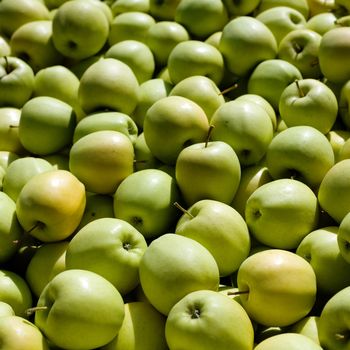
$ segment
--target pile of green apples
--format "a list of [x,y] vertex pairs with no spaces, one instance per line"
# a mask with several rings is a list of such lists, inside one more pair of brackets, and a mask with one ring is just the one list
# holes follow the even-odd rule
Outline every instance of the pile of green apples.
[[350,349],[350,0],[0,0],[0,350],[343,350]]

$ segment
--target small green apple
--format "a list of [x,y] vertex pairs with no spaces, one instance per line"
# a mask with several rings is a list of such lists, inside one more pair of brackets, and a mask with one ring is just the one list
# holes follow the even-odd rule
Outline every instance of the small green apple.
[[[333,12],[323,12],[325,13],[320,13],[310,17],[307,21],[305,27],[306,29],[310,29],[316,32],[322,36],[324,34],[329,30],[336,27],[336,23],[337,17]],[[325,3],[329,1],[321,1]],[[334,0],[330,0],[330,2],[332,1]]]
[[165,0],[161,1],[157,0],[149,0],[149,13],[157,20],[174,20],[175,18],[176,9],[181,0]]
[[290,7],[296,10],[298,10],[307,20],[309,17],[309,7],[308,0],[261,0],[259,5],[256,10],[254,14],[256,15],[268,9],[279,6],[283,6]]
[[341,159],[342,148],[347,140],[350,136],[350,131],[348,130],[334,129],[329,131],[326,135],[327,138],[331,144],[334,153],[335,163],[339,162],[338,161],[343,159],[342,157]]
[[110,6],[111,9],[114,16],[115,16],[121,13],[135,11],[148,13],[149,11],[149,0],[112,0],[112,4]]
[[308,315],[303,318],[291,326],[289,327],[289,331],[307,336],[311,339],[316,343],[320,345],[318,331],[319,315]]
[[223,0],[224,5],[227,7],[228,12],[232,18],[232,16],[237,16],[248,15],[252,14],[254,11],[258,6],[260,2],[260,0],[239,1],[238,2],[234,0]]
[[0,318],[3,317],[10,316],[14,316],[15,314],[14,310],[13,309],[10,304],[6,303],[7,302],[0,301]]

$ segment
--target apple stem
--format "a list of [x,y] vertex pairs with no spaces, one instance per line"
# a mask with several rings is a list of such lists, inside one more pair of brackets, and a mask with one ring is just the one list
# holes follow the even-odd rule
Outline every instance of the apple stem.
[[136,163],[147,163],[147,160],[137,160],[135,158],[133,162]]
[[189,211],[184,208],[177,202],[175,202],[174,205],[185,214],[188,215],[192,220],[194,217]]
[[299,96],[301,97],[305,97],[305,95],[302,89],[301,88],[298,80],[295,80],[295,82],[297,86],[299,92]]
[[9,125],[9,128],[17,128],[20,126],[16,125]]
[[233,291],[235,292],[231,291],[228,291],[227,294],[230,295],[234,295],[232,296],[244,294],[249,294],[249,290],[244,290],[242,291]]
[[236,82],[235,84],[225,89],[218,94],[220,95],[224,95],[229,92],[237,88],[238,86],[238,85]]
[[25,311],[26,315],[30,316],[31,315],[37,311],[42,311],[47,310],[47,306],[34,306],[36,307],[29,308]]
[[209,128],[207,136],[205,143],[205,148],[207,148],[208,144],[209,143],[212,132],[215,126],[214,125],[210,125]]
[[36,225],[34,225],[27,231],[25,232],[28,234],[29,234],[34,230],[37,228],[41,227],[39,226],[43,226],[45,225],[41,222],[39,221],[34,224]]
[[11,72],[9,63],[8,58],[7,56],[4,56],[5,64],[5,70],[8,75],[10,72]]

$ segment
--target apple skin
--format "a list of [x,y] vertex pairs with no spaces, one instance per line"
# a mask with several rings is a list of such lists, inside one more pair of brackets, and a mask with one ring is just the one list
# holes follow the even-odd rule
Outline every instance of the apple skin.
[[319,49],[319,62],[321,71],[324,77],[330,81],[336,83],[345,83],[350,77],[350,69],[348,63],[350,55],[350,44],[349,46],[350,31],[350,27],[338,27],[328,30],[322,37]]
[[329,30],[336,27],[337,25],[336,26],[337,15],[332,12],[326,12],[324,13],[320,13],[313,16],[308,19],[305,26],[306,29],[310,29],[320,34],[321,36]]
[[129,175],[133,173],[134,153],[133,145],[128,136],[119,131],[107,130],[101,130],[90,133],[84,136],[75,142],[70,149],[69,156],[69,169],[85,186],[87,191],[100,194],[113,194],[116,190],[121,182]]
[[257,188],[247,200],[245,212],[245,219],[251,233],[259,242],[274,248],[287,249],[295,249],[306,235],[317,227],[319,215],[319,208],[317,198],[314,192],[307,185],[300,181],[286,178],[271,181]]
[[152,78],[154,74],[156,66],[154,56],[150,48],[146,44],[136,40],[123,40],[123,41],[116,43],[109,47],[104,56],[106,58],[114,58],[119,60],[127,64],[131,68],[140,84]]
[[300,125],[307,125],[315,128],[325,135],[333,128],[338,115],[338,101],[336,95],[325,83],[313,78],[299,80],[289,85],[284,89],[280,97],[279,104],[279,112],[281,117],[288,127]]
[[149,13],[157,20],[174,20],[175,18],[176,9],[181,0],[166,0],[161,2],[156,0],[149,0]]
[[109,33],[109,22],[104,12],[92,1],[87,1],[73,0],[64,3],[58,8],[53,17],[52,22],[52,37],[54,45],[59,52],[64,56],[80,60],[97,54],[103,47],[107,41]]
[[17,219],[16,210],[16,204],[6,193],[1,191],[0,194],[0,207],[2,219],[0,225],[0,262],[4,263],[8,261],[14,256],[19,247],[19,241],[22,237],[23,231]]
[[176,303],[170,311],[167,318],[165,330],[166,339],[170,348],[188,350],[198,348],[205,350],[214,349],[222,350],[231,348],[235,349],[248,350],[253,348],[254,338],[254,332],[252,323],[243,307],[237,302],[216,291],[208,290],[200,290],[189,293]]
[[24,185],[16,201],[16,210],[18,219],[24,230],[34,237],[43,242],[50,242],[63,240],[70,236],[74,231],[78,225],[81,219],[85,208],[86,200],[85,187],[73,174],[65,170],[52,170],[35,175]]
[[212,141],[222,141],[228,143],[235,151],[242,166],[246,166],[255,164],[262,160],[266,152],[267,148],[273,137],[274,131],[270,116],[264,108],[252,101],[241,99],[228,101],[217,109],[212,116],[210,123],[214,126],[211,136]]
[[320,345],[318,333],[318,329],[319,315],[308,315],[303,318],[291,326],[289,327],[289,331],[307,336],[311,339],[316,343]]
[[188,98],[193,101],[200,105],[205,112],[209,121],[210,121],[212,116],[218,107],[225,103],[225,99],[219,88],[212,79],[202,75],[194,75],[186,78],[182,80],[174,86],[169,93],[169,96],[182,96]]
[[11,51],[9,43],[7,38],[6,38],[2,35],[0,35],[0,57],[5,56],[9,56],[11,55]]
[[45,287],[57,274],[65,270],[66,265],[65,262],[65,255],[69,241],[60,241],[62,242],[45,243],[38,247],[35,251],[29,262],[25,272],[25,278],[34,296],[38,298]]
[[348,342],[347,333],[348,335],[348,324],[347,320],[350,312],[349,305],[350,291],[350,287],[345,287],[330,298],[328,300],[325,304],[321,312],[318,324],[318,328],[320,344],[322,348],[331,349],[346,349]]
[[144,350],[164,350],[168,349],[165,337],[165,327],[166,317],[158,311],[150,304],[146,301],[134,301],[125,303],[125,316],[121,327],[116,337],[108,344],[102,347],[101,350],[134,350],[141,348]]
[[7,151],[20,154],[24,154],[25,150],[19,140],[18,132],[18,128],[19,122],[21,115],[21,109],[13,107],[0,107],[0,149],[3,151]]
[[168,58],[167,65],[169,76],[173,84],[177,84],[182,80],[190,76],[197,75],[204,75],[213,80],[215,84],[220,85],[224,75],[224,59],[220,51],[213,46],[203,41],[192,39],[190,40],[182,41],[175,46],[170,53]]
[[307,336],[301,334],[290,332],[285,332],[287,333],[278,334],[268,338],[264,340],[256,346],[255,345],[254,350],[277,350],[282,348],[286,350],[297,350],[301,349],[306,350],[322,350],[323,348]]
[[[47,285],[42,292],[37,303],[37,307],[43,309],[35,311],[34,323],[47,338],[50,342],[59,347],[66,348],[73,350],[86,350],[96,348],[104,345],[111,341],[117,334],[121,326],[125,313],[123,300],[119,292],[111,283],[101,276],[90,271],[76,270],[65,270],[54,277]],[[89,307],[85,307],[88,303]]]
[[175,177],[183,199],[188,206],[192,205],[202,199],[213,199],[228,204],[232,201],[239,185],[241,174],[241,165],[235,151],[228,143],[221,141],[210,141],[208,142],[196,143],[186,147],[180,152],[177,158],[175,168]]
[[111,9],[112,12],[114,16],[115,16],[121,13],[133,11],[141,12],[145,12],[145,13],[149,12],[149,0],[116,0],[112,0]]
[[164,171],[159,169],[144,169],[133,173],[123,180],[114,194],[113,202],[114,216],[119,219],[126,221],[136,228],[147,240],[151,240],[159,236],[172,230],[180,214],[173,203],[181,200],[181,195],[175,179],[170,175]]
[[138,135],[138,128],[136,124],[130,116],[124,113],[111,111],[109,112],[104,112],[94,113],[87,116],[79,121],[74,130],[73,139],[73,143],[74,143],[83,137],[93,132],[97,131],[108,130],[117,131],[121,132],[130,138],[130,141],[134,144]]
[[334,164],[334,153],[331,144],[323,133],[315,128],[307,125],[300,125],[298,126],[291,126],[275,135],[268,148],[266,154],[266,164],[270,173],[274,179],[291,178],[298,180],[308,185],[311,189],[316,190],[322,181],[324,177]]
[[337,233],[337,241],[341,256],[349,263],[350,262],[349,245],[349,239],[350,235],[349,232],[349,227],[350,215],[346,214],[339,224],[339,229]]
[[1,289],[0,296],[0,300],[7,303],[11,306],[14,311],[16,316],[22,317],[27,319],[28,317],[25,311],[33,306],[33,298],[32,293],[28,284],[26,280],[19,273],[8,270],[2,269],[0,271],[0,283]]
[[49,16],[49,11],[45,5],[39,1],[32,1],[22,0],[14,1],[10,0],[1,1],[0,8],[0,30],[6,37],[10,38],[17,28],[26,23],[38,20],[48,20],[50,15]]
[[[253,17],[249,16],[239,16],[232,19],[223,27],[219,45],[219,50],[222,54],[225,60],[225,64],[230,72],[237,76],[245,76],[249,75],[256,65],[262,61],[276,57],[278,48],[276,40],[272,32],[265,24]],[[246,52],[249,52],[249,56],[247,56]]]
[[157,66],[162,67],[166,67],[169,55],[173,48],[179,43],[188,40],[190,40],[190,36],[186,28],[181,24],[177,22],[173,21],[168,21],[164,20],[162,21],[158,21],[149,27],[146,39],[146,43],[153,53]]
[[265,249],[254,254],[245,259],[238,270],[237,279],[237,283],[239,291],[249,291],[240,295],[240,299],[243,306],[251,319],[262,325],[269,326],[278,326],[283,327],[291,325],[306,316],[311,310],[316,300],[316,276],[311,266],[306,260],[294,253],[287,250],[275,249]]
[[148,109],[144,119],[143,130],[146,143],[154,156],[164,163],[170,165],[174,165],[178,156],[182,149],[191,144],[205,141],[209,130],[209,121],[203,109],[198,104],[187,98],[180,96],[168,96],[157,101]]
[[209,251],[202,245],[193,239],[172,233],[166,233],[155,239],[150,243],[143,256],[140,263],[139,270],[141,287],[146,297],[153,306],[164,315],[168,315],[172,307],[182,298],[187,294],[193,291],[205,289],[210,290],[217,291],[219,286],[219,270],[216,261]]
[[241,263],[248,257],[251,245],[249,230],[242,216],[233,208],[226,204],[216,200],[204,199],[193,204],[179,219],[176,224],[175,233],[196,240],[209,250],[214,257],[219,267],[220,276],[227,276],[237,271]]
[[344,145],[348,138],[350,138],[350,131],[348,130],[334,129],[329,131],[326,135],[327,138],[331,144],[334,153],[335,163],[339,162],[338,161],[343,159],[342,156],[342,149]]
[[338,241],[341,242],[342,236],[338,236],[338,226],[329,226],[310,232],[300,243],[296,250],[296,253],[308,261],[314,269],[316,275],[318,292],[331,296],[349,285],[350,281],[350,275],[347,271],[348,262],[343,257],[340,251],[340,244],[338,246]]
[[13,56],[7,57],[0,57],[0,74],[1,78],[0,87],[0,107],[7,107],[20,108],[31,98],[34,88],[34,73],[32,68],[23,60]]
[[318,189],[317,195],[320,206],[329,216],[339,224],[350,210],[350,206],[349,195],[350,195],[349,178],[348,172],[350,168],[350,159],[344,159],[333,165],[325,175]]
[[350,127],[350,82],[348,81],[342,85],[340,91],[338,99],[339,105],[338,111],[342,122],[344,123],[347,129],[349,129]]
[[305,18],[305,19],[309,18],[309,9],[308,0],[261,0],[259,5],[254,13],[256,15],[268,9],[278,6],[285,6],[290,7],[300,12]]
[[71,144],[73,134],[76,123],[76,117],[73,108],[68,104],[56,98],[45,96],[32,97],[22,108],[18,131],[20,142],[27,151],[39,156],[42,156],[55,153],[62,150],[65,147]]
[[248,1],[238,2],[234,0],[223,0],[223,2],[227,9],[231,17],[238,15],[238,16],[247,15],[248,15],[254,12],[254,11],[258,6],[260,2],[260,0],[252,0]]
[[0,339],[2,348],[8,350],[48,350],[50,349],[47,341],[44,336],[38,328],[30,321],[20,316],[12,315],[13,316],[0,317]]
[[[175,22],[182,24],[188,31],[191,37],[199,38],[203,40],[215,32],[221,30],[229,20],[227,8],[221,0],[203,0],[200,2],[192,0],[181,0],[176,9],[175,16]],[[201,19],[205,18],[205,24],[204,26]]]
[[138,101],[138,93],[139,85],[136,77],[132,70],[128,65],[121,61],[113,58],[102,58],[91,65],[83,74],[80,79],[80,84],[78,92],[78,101],[83,111],[87,114],[109,110],[116,111],[127,114],[132,113],[136,106]]
[[0,318],[8,316],[14,316],[15,314],[15,313],[12,307],[8,303],[1,301],[0,302]]
[[309,18],[311,18],[319,14],[326,13],[330,13],[330,11],[335,10],[336,5],[335,4],[335,0],[325,0],[327,1],[321,0],[307,0],[309,7]]
[[247,89],[248,93],[259,95],[267,100],[277,112],[278,110],[279,101],[282,93],[286,87],[296,80],[300,80],[303,79],[302,75],[298,68],[292,64],[284,60],[277,58],[273,59],[269,59],[262,62],[257,65],[249,77]]
[[312,78],[316,79],[321,77],[321,72],[318,58],[319,48],[322,37],[322,35],[305,27],[301,29],[296,29],[286,34],[279,44],[278,53],[278,57],[295,65],[299,70],[304,78]]

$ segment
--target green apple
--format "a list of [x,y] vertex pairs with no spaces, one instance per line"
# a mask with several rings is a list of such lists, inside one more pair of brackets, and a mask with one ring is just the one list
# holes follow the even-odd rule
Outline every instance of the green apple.
[[49,346],[47,341],[41,331],[30,321],[24,318],[19,316],[11,315],[12,316],[0,317],[0,335],[1,349],[12,350],[49,350]]
[[5,263],[9,261],[15,254],[19,248],[19,243],[22,237],[23,231],[17,219],[16,210],[16,205],[15,201],[10,198],[5,192],[0,191],[0,208],[2,219],[0,225],[0,262]]
[[68,241],[60,241],[62,242],[45,243],[38,247],[28,264],[25,273],[25,278],[34,296],[38,298],[47,284],[59,273],[65,270],[66,266],[65,261],[65,254],[68,247]]
[[24,148],[31,153],[42,156],[58,152],[71,144],[74,130],[76,123],[76,117],[72,106],[56,98],[48,96],[37,96],[28,100],[22,108],[18,131],[20,141]]
[[[349,285],[350,281],[350,275],[347,270],[348,262],[343,258],[338,244],[338,240],[341,241],[343,236],[338,235],[338,226],[330,226],[328,227],[320,228],[309,233],[300,243],[296,250],[296,253],[308,261],[314,269],[316,275],[318,292],[331,296]],[[342,244],[343,248],[346,245]]]
[[23,60],[17,57],[12,56],[0,57],[0,107],[7,107],[20,108],[31,98],[34,88],[34,73],[31,67]]
[[236,1],[234,0],[223,0],[223,2],[227,9],[231,17],[233,16],[237,16],[248,15],[252,14],[254,11],[258,6],[261,0]]
[[227,67],[230,72],[240,77],[249,75],[256,65],[262,61],[276,57],[278,49],[276,40],[270,29],[264,24],[256,18],[249,16],[239,16],[232,19],[223,27],[219,45],[219,49],[223,56]]
[[252,323],[243,307],[237,302],[216,291],[208,290],[193,291],[189,293],[176,303],[170,311],[166,320],[165,333],[168,346],[172,349],[180,349],[187,350],[196,349],[208,350],[215,349],[220,350],[233,349],[248,350],[253,349],[254,339],[254,331]]
[[252,320],[262,325],[269,326],[278,326],[282,327],[291,325],[309,314],[316,300],[316,295],[317,287],[315,274],[311,266],[306,260],[294,253],[283,249],[267,249],[255,253],[244,260],[238,271],[237,280],[241,303]]
[[274,36],[278,45],[285,36],[292,31],[304,28],[306,23],[306,19],[301,12],[289,6],[275,6],[261,12],[254,17],[263,23],[270,29]]
[[336,10],[335,9],[336,5],[335,4],[335,0],[307,0],[309,8],[309,13],[310,17],[308,18],[311,18],[319,14],[326,13],[331,13],[330,11]]
[[143,129],[145,140],[153,155],[161,161],[170,165],[174,165],[178,156],[182,149],[191,144],[205,141],[209,130],[209,121],[203,109],[198,104],[187,98],[180,96],[167,96],[155,102],[147,111],[143,125]]
[[111,9],[114,16],[115,16],[121,13],[135,11],[148,13],[149,11],[149,0],[112,0],[112,4],[110,6]]
[[296,80],[300,80],[303,78],[301,73],[298,68],[291,63],[276,57],[275,59],[268,59],[258,64],[249,77],[247,89],[249,94],[257,94],[266,99],[273,107],[277,112],[281,94],[286,87]]
[[16,316],[27,318],[28,316],[26,313],[27,309],[32,308],[33,298],[32,293],[28,284],[26,280],[19,273],[8,270],[2,269],[0,271],[0,301],[8,303],[14,311]]
[[[226,25],[229,20],[229,15],[225,4],[220,0],[203,0],[199,2],[195,0],[181,0],[178,5],[175,12],[175,22],[182,24],[188,31],[192,38],[193,37],[198,38],[203,40],[215,32],[221,30]],[[205,26],[202,21],[205,17]]]
[[76,176],[85,186],[87,191],[102,194],[113,194],[116,190],[123,179],[133,173],[134,159],[134,152],[133,145],[129,137],[120,131],[108,130],[101,130],[90,133],[84,136],[75,142],[72,146],[69,153],[69,166],[70,172]]
[[345,159],[340,161],[339,161],[332,166],[325,175],[318,189],[317,195],[320,206],[329,216],[339,224],[350,210],[350,203],[349,199],[350,193],[350,188],[349,183],[350,179],[349,175],[350,165],[350,159]]
[[155,102],[164,97],[168,96],[173,86],[172,84],[160,78],[152,78],[140,84],[139,89],[138,97],[138,101],[135,109],[130,115],[136,124],[139,130],[143,130],[143,124],[145,116],[148,110],[153,104]]
[[314,341],[315,343],[320,344],[319,339],[318,331],[319,315],[308,315],[303,318],[289,327],[289,331],[307,336],[308,337]]
[[78,120],[82,119],[84,115],[78,103],[79,78],[69,69],[65,66],[61,65],[52,65],[52,66],[39,70],[35,76],[33,96],[50,96],[61,100],[72,106],[74,110]]
[[338,161],[350,158],[350,141],[346,140],[341,147],[341,149],[339,151],[339,157]]
[[16,202],[16,210],[19,221],[24,230],[41,241],[46,242],[59,241],[65,239],[71,235],[78,225],[81,219],[85,208],[86,200],[85,187],[73,174],[65,170],[54,170],[41,173],[34,176],[25,184],[20,193]]
[[6,169],[10,163],[16,159],[20,158],[21,157],[17,154],[13,152],[9,151],[0,151],[0,167],[4,169]]
[[155,61],[154,56],[151,50],[145,43],[135,40],[124,40],[120,42],[116,43],[109,47],[105,54],[105,58],[114,58],[119,60],[127,64],[131,68],[140,84],[152,78],[154,74],[155,70]]
[[276,130],[277,128],[277,116],[276,112],[270,103],[264,98],[259,95],[253,94],[244,93],[235,98],[236,101],[239,100],[251,101],[259,105],[264,108],[269,115],[272,123],[273,125],[273,129]]
[[166,233],[155,239],[150,243],[143,256],[140,263],[139,270],[141,287],[150,303],[159,311],[165,315],[168,315],[172,307],[187,294],[194,291],[203,289],[217,291],[219,286],[219,270],[216,261],[210,252],[202,245],[198,242],[190,238],[172,233]]
[[14,316],[15,314],[15,313],[12,307],[8,303],[1,301],[0,302],[0,318],[8,316]]
[[182,41],[175,46],[170,53],[168,58],[167,67],[171,81],[175,84],[179,83],[182,80],[190,76],[197,75],[204,75],[213,80],[215,84],[219,85],[223,79],[224,71],[224,60],[223,56],[219,50],[213,46],[203,41],[192,39],[190,40]]
[[157,0],[149,0],[149,13],[158,21],[165,20],[173,21],[175,18],[176,9],[181,0],[165,0],[161,1]]
[[186,28],[181,24],[177,22],[168,20],[169,21],[164,20],[162,21],[158,21],[149,27],[147,34],[146,41],[147,45],[152,51],[157,65],[162,67],[166,66],[168,59],[169,55],[172,50],[178,43],[189,40],[190,36]]
[[44,0],[44,2],[46,6],[50,11],[50,12],[55,9],[56,9],[62,5],[64,3],[70,0]]
[[309,9],[308,0],[261,0],[260,3],[255,12],[255,16],[256,15],[268,9],[279,6],[283,6],[290,7],[294,9],[299,11],[304,17],[306,19],[310,18],[309,17]]
[[262,160],[266,152],[267,148],[273,137],[273,125],[270,117],[265,108],[250,100],[238,99],[236,100],[230,100],[217,108],[211,119],[211,123],[214,127],[210,137],[214,141],[223,141],[227,143],[233,148],[237,155],[242,166],[246,166],[255,164]]
[[58,8],[53,17],[52,22],[52,37],[53,43],[56,48],[62,55],[79,60],[95,55],[103,48],[108,39],[110,22],[101,8],[92,1],[71,0],[64,3]]
[[215,259],[219,268],[220,276],[228,276],[237,271],[240,265],[248,256],[250,251],[251,243],[249,231],[246,223],[241,215],[233,208],[227,204],[216,200],[202,199],[190,206],[179,219],[176,224],[175,233],[184,236],[194,239],[208,249]]
[[219,88],[215,82],[207,76],[201,75],[195,75],[186,78],[177,83],[171,90],[169,94],[171,96],[182,96],[188,98],[193,101],[200,105],[205,112],[210,122],[212,116],[217,109],[219,107],[225,103],[225,99]]
[[34,72],[40,71],[38,70],[54,65],[63,63],[63,57],[53,44],[53,29],[51,20],[43,20],[41,21],[35,21],[24,24],[15,31],[11,37],[10,41],[11,53],[14,56],[21,58],[29,64]]
[[188,206],[192,205],[198,201],[204,199],[211,199],[230,204],[234,197],[240,182],[241,172],[241,165],[238,156],[232,147],[227,143],[223,141],[210,141],[192,144],[184,148],[178,155],[175,166],[175,177],[182,196],[185,202]]
[[114,17],[110,27],[108,38],[108,42],[109,46],[113,45],[124,40],[136,40],[145,43],[147,42],[148,29],[156,23],[155,19],[151,14],[139,11],[129,11],[122,13],[118,14]]
[[100,275],[113,284],[122,295],[124,295],[134,289],[139,284],[139,277],[138,273],[140,261],[147,247],[146,241],[143,235],[129,223],[123,220],[111,217],[96,219],[82,227],[74,236],[70,241],[66,253],[65,258],[66,270],[79,269],[91,271]]
[[334,153],[331,145],[326,136],[314,127],[304,125],[292,126],[276,134],[268,147],[266,154],[266,164],[273,179],[290,178],[304,182],[307,185],[312,189],[317,189],[326,174],[334,164]]
[[11,50],[8,39],[1,35],[0,36],[0,57],[5,56],[10,56],[11,54]]
[[338,111],[342,122],[343,122],[347,129],[349,129],[350,127],[350,82],[348,81],[341,86],[340,93],[338,99]]
[[134,147],[135,158],[134,167],[134,171],[138,171],[146,169],[158,168],[163,165],[151,152],[145,141],[144,134],[142,131],[138,136],[135,142]]
[[121,112],[129,115],[136,107],[138,100],[138,92],[139,86],[137,78],[131,68],[125,63],[119,60],[112,58],[103,58],[92,64],[83,74],[80,79],[80,85],[78,91],[78,101],[83,111],[87,114],[109,110]]
[[165,316],[158,311],[149,303],[145,301],[134,301],[125,303],[125,316],[121,327],[116,337],[109,343],[101,348],[101,350],[135,350],[140,347],[145,350],[163,350],[167,349],[167,345],[165,337],[165,324],[166,320]]
[[350,46],[348,38],[350,38],[350,27],[337,27],[327,31],[322,37],[319,48],[319,62],[321,71],[324,77],[331,82],[344,84],[350,77],[350,69],[348,63],[350,56]]
[[309,29],[305,27],[301,29],[295,29],[285,35],[280,42],[278,52],[278,57],[295,65],[300,71],[304,78],[312,78],[316,79],[321,77],[321,73],[318,56],[320,43],[322,38],[322,35],[313,30]]
[[329,298],[325,304],[321,312],[318,324],[318,329],[320,344],[323,349],[345,349],[348,345],[348,334],[349,330],[347,321],[350,314],[349,304],[350,296],[350,286],[344,288]]
[[0,150],[5,151],[21,154],[26,153],[19,139],[18,132],[18,128],[19,122],[21,115],[21,109],[13,107],[0,107]]
[[171,231],[173,226],[180,215],[174,205],[174,202],[180,201],[180,193],[176,182],[174,178],[163,170],[157,169],[144,169],[133,173],[123,180],[117,189],[114,195],[114,213],[115,217],[126,221],[132,225],[148,239],[153,239],[163,234]]
[[318,344],[308,337],[304,335],[291,332],[285,332],[287,333],[278,334],[270,337],[257,344],[254,348],[254,350],[276,350],[280,349],[289,350],[297,350],[301,349],[306,350],[322,350],[323,348]]
[[331,144],[334,153],[335,163],[336,163],[340,160],[342,160],[341,155],[342,151],[342,147],[343,147],[348,138],[350,138],[350,130],[334,129],[329,131],[326,135],[327,138]]
[[246,166],[241,169],[241,178],[235,195],[230,205],[243,217],[245,216],[245,211],[246,203],[251,194],[259,187],[264,184],[273,180],[268,168],[263,164],[255,164],[257,165]]
[[[325,13],[320,13],[310,17],[307,21],[305,27],[307,29],[313,30],[314,31],[318,33],[322,36],[324,34],[329,30],[336,27],[336,23],[337,17],[333,12],[323,12]],[[325,3],[329,1],[321,1]],[[334,0],[329,0],[332,1]]]
[[67,154],[66,155],[66,150],[61,151],[63,152],[57,153],[56,153],[44,156],[42,158],[46,160],[56,169],[69,170],[69,158]]
[[261,243],[274,248],[287,249],[295,249],[306,235],[317,227],[319,215],[319,210],[317,198],[314,192],[307,185],[300,181],[286,178],[271,181],[257,188],[248,199],[246,204],[245,215],[246,222],[252,235]]
[[0,3],[0,32],[4,34],[6,37],[10,38],[17,28],[26,23],[39,20],[48,20],[50,15],[48,9],[44,4],[39,1],[17,0],[19,1],[7,0],[2,0]]
[[346,214],[344,218],[342,220],[339,225],[339,229],[337,233],[337,241],[339,249],[341,255],[347,262],[348,263],[350,262],[349,245],[349,239],[350,235],[349,234],[349,230],[350,216]]
[[74,350],[87,350],[103,346],[112,340],[117,334],[120,328],[125,314],[123,301],[121,296],[117,289],[107,280],[101,276],[90,271],[76,269],[63,271],[54,277],[46,286],[38,299],[34,320],[35,324],[50,342],[59,347]]
[[222,30],[218,31],[217,31],[212,34],[205,39],[205,42],[208,43],[213,46],[219,49],[219,44],[221,39],[222,31]]
[[56,169],[48,161],[42,158],[38,157],[26,156],[27,157],[22,157],[15,160],[7,167],[5,175],[3,179],[3,192],[7,194],[13,201],[17,201],[18,196],[23,187],[29,179],[38,174],[46,171],[50,171]]
[[138,128],[136,124],[130,116],[124,113],[118,112],[108,111],[110,112],[102,112],[91,114],[85,117],[79,121],[74,130],[73,139],[74,143],[83,137],[93,132],[97,131],[108,130],[112,130],[121,132],[129,137],[130,141],[134,144],[138,135]]
[[288,127],[299,126],[310,126],[315,128],[325,135],[333,128],[338,115],[338,101],[336,96],[332,90],[327,85],[321,81],[313,78],[306,78],[308,79],[297,80],[286,87],[281,94],[279,102],[279,112],[281,117]]

